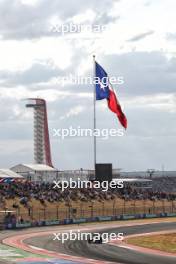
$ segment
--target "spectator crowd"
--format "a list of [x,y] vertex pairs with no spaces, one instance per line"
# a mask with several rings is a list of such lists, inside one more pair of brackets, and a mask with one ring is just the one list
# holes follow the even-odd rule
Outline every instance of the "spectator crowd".
[[[116,189],[110,189],[106,192],[101,189],[88,188],[78,189],[71,189],[67,188],[62,193],[61,189],[54,189],[52,183],[36,183],[27,181],[23,182],[14,182],[10,184],[4,183],[0,183],[0,208],[3,208],[3,205],[5,205],[5,200],[19,198],[20,204],[21,204],[28,208],[31,199],[35,199],[40,201],[42,205],[45,205],[46,201],[51,202],[67,202],[76,201],[89,202],[93,200],[101,201],[106,200],[114,200],[115,198],[119,198],[127,200],[143,200],[147,199],[153,201],[157,200],[166,199],[169,201],[176,200],[176,192],[169,191],[169,186],[168,179],[164,180],[153,181],[153,188],[149,189],[132,188],[130,185],[126,185],[123,189],[114,188]],[[175,179],[171,179],[171,187],[176,185]],[[17,206],[14,202],[14,208],[17,208],[18,204]]]

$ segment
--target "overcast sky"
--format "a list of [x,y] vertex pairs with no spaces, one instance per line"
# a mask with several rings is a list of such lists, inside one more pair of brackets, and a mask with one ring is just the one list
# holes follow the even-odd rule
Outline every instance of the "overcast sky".
[[[128,120],[128,128],[123,137],[112,137],[107,140],[97,139],[97,162],[112,162],[114,168],[121,168],[126,171],[136,170],[159,169],[163,166],[167,170],[176,170],[175,154],[176,148],[176,28],[176,2],[172,0],[91,0],[87,1],[79,0],[0,0],[0,126],[0,167],[10,167],[19,163],[33,163],[33,119],[32,110],[25,109],[25,103],[22,99],[30,97],[40,97],[47,100],[52,155],[54,165],[59,169],[93,168],[93,138],[68,138],[64,140],[53,136],[53,129],[73,127],[92,128],[93,124],[93,85],[76,85],[68,83],[64,86],[58,83],[58,78],[62,76],[91,76],[93,71],[92,55],[96,53],[96,59],[106,70],[110,76],[123,76],[124,85],[114,85],[117,94]],[[105,100],[97,102],[97,128],[121,128],[116,116],[108,110]],[[70,32],[63,34],[60,30],[62,25],[70,26],[70,24],[87,26],[87,30],[75,33]],[[97,26],[102,29],[100,33],[94,32]]]

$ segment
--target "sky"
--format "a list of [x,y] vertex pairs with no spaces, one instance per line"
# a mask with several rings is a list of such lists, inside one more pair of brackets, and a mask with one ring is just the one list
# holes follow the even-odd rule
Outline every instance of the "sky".
[[[124,83],[113,86],[128,120],[128,128],[124,133],[123,137],[111,137],[106,140],[97,138],[97,163],[112,163],[114,168],[119,168],[125,171],[155,169],[176,170],[175,156],[176,142],[176,20],[175,12],[176,6],[175,0],[91,0],[87,1],[75,0],[0,0],[0,160],[0,168],[9,168],[20,163],[33,163],[33,114],[31,110],[25,108],[25,99],[31,97],[38,97],[46,99],[47,103],[51,146],[53,163],[59,170],[76,169],[82,168],[87,169],[93,168],[93,137],[69,137],[64,139],[54,136],[53,129],[62,129],[71,127],[93,128],[93,84],[76,84],[68,82],[64,85],[57,80],[61,78],[71,76],[92,76],[94,67],[92,57],[95,53],[97,60],[111,76],[123,76]],[[114,114],[109,111],[105,100],[96,102],[97,128],[121,129],[121,125]],[[74,34],[73,25],[77,30]]]

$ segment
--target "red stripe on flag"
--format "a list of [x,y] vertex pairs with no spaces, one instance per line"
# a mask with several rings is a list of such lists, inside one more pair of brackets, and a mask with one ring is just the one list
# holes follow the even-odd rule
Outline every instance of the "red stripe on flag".
[[122,126],[126,129],[127,127],[127,119],[123,112],[115,94],[114,91],[110,90],[109,90],[110,92],[108,100],[107,98],[108,102],[108,106],[110,110],[116,114],[117,114],[117,116]]

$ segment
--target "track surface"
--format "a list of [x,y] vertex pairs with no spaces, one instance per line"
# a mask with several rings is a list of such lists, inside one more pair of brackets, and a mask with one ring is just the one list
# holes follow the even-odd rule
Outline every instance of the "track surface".
[[[163,256],[159,255],[140,252],[119,246],[115,246],[107,244],[98,245],[92,244],[88,244],[87,241],[67,241],[63,244],[57,240],[53,241],[54,237],[52,233],[50,236],[45,236],[32,238],[25,240],[25,243],[34,246],[52,251],[59,252],[66,254],[88,258],[100,260],[109,261],[117,263],[132,264],[176,264],[176,257]],[[99,230],[96,232],[120,233],[124,233],[124,236],[139,234],[149,233],[159,231],[172,230],[176,229],[176,222],[170,223],[164,222],[166,223],[149,224],[130,226],[126,226],[115,228],[111,228]]]

